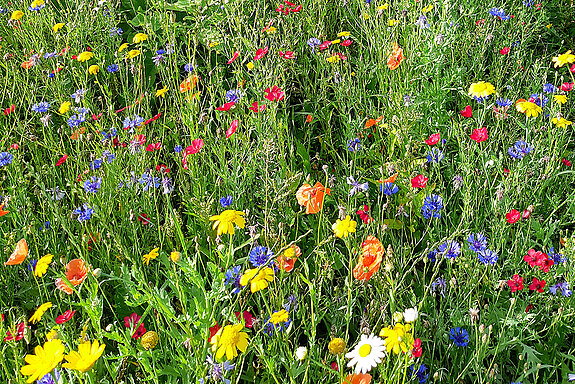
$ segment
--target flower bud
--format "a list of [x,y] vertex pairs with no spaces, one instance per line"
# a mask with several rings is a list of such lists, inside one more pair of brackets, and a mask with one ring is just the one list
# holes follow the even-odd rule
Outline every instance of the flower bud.
[[170,255],[170,259],[175,263],[176,263],[180,260],[181,256],[181,253],[176,251],[172,251]]
[[297,348],[295,352],[295,356],[298,361],[302,361],[307,357],[308,353],[308,351],[306,347],[305,346],[301,346]]

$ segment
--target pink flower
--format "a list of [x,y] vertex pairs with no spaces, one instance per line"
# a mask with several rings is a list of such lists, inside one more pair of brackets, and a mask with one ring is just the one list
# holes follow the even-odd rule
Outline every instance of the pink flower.
[[236,312],[234,313],[238,321],[242,321],[242,317],[245,323],[245,327],[248,328],[252,328],[253,326],[253,317],[251,313],[247,311],[243,311],[242,315],[240,317],[240,312]]
[[232,136],[236,131],[236,130],[239,125],[239,120],[235,119],[237,120],[233,120],[229,128],[227,129],[226,134],[226,138],[228,138]]
[[516,222],[520,219],[521,216],[520,212],[514,209],[513,209],[508,213],[506,215],[506,219],[508,223],[512,224]]
[[265,98],[271,101],[280,101],[284,99],[284,92],[278,87],[274,85],[270,90],[269,86],[265,91],[267,94]]
[[263,58],[263,55],[264,57],[266,53],[267,54],[269,48],[267,45],[265,48],[261,48],[257,50],[256,54],[253,59],[254,61]]
[[485,141],[488,138],[487,131],[486,127],[482,127],[484,128],[474,129],[472,134],[470,137],[470,138],[478,143]]
[[352,41],[348,39],[346,40],[345,40],[339,44],[346,47],[352,44]]
[[19,149],[19,145],[17,143],[13,143],[10,147],[12,149],[17,150]]
[[563,91],[569,91],[573,90],[575,83],[571,83],[565,82],[567,83],[563,83],[560,88]]
[[321,51],[326,49],[331,45],[331,41],[326,41],[324,42],[318,46],[320,50]]
[[419,175],[415,177],[411,180],[411,184],[413,188],[425,188],[428,178],[420,174],[421,175]]
[[217,111],[229,111],[235,104],[234,100],[226,103],[223,106],[219,107],[216,108]]
[[62,324],[70,320],[74,315],[76,311],[74,310],[67,310],[61,315],[56,318],[56,323],[58,324]]
[[234,61],[239,57],[239,52],[237,51],[235,51],[232,57],[228,60],[227,64],[229,65],[230,64]]
[[57,162],[55,165],[58,166],[62,165],[67,159],[68,157],[65,153]]
[[440,133],[436,133],[431,135],[430,135],[428,139],[425,140],[425,143],[431,146],[432,145],[434,145],[438,143],[440,139]]
[[160,150],[162,146],[160,142],[156,142],[158,143],[153,143],[148,145],[145,150],[149,152],[151,152],[155,150]]
[[249,109],[256,113],[264,111],[266,107],[266,105],[258,105],[258,102],[254,102],[250,108]]

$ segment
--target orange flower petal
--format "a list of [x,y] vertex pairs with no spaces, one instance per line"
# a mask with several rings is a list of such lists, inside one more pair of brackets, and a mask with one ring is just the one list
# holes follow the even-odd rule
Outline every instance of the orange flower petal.
[[25,239],[21,239],[17,244],[14,251],[9,258],[7,262],[4,263],[4,265],[18,265],[22,263],[24,261],[28,254],[28,247],[27,243]]

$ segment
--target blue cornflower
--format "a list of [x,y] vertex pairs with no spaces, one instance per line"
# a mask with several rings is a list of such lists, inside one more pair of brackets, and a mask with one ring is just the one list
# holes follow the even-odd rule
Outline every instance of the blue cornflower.
[[369,188],[369,184],[368,182],[364,183],[360,183],[355,180],[352,176],[346,178],[347,184],[353,186],[350,190],[349,195],[350,197],[359,192],[363,191],[367,191]]
[[550,292],[554,295],[556,295],[557,291],[559,290],[564,297],[570,297],[572,294],[572,290],[571,290],[568,282],[564,281],[560,282],[559,282],[554,285],[549,287]]
[[28,270],[31,272],[35,272],[35,268],[37,264],[38,260],[36,259],[32,259],[28,261]]
[[534,103],[541,107],[545,106],[548,103],[549,99],[544,94],[540,93],[541,94],[532,94],[528,100],[529,101]]
[[554,251],[554,247],[551,247],[548,253],[548,256],[553,260],[555,264],[559,264],[564,263],[567,259],[567,257],[563,257],[563,254]]
[[448,242],[441,244],[438,248],[438,253],[442,253],[445,258],[449,258],[454,259],[458,257],[460,255],[461,251],[461,245],[456,241],[448,241]]
[[288,312],[297,312],[298,308],[299,308],[298,299],[296,295],[294,294],[290,294],[287,299],[287,303],[283,305],[284,309]]
[[250,261],[254,267],[258,268],[267,264],[274,257],[274,253],[271,250],[264,246],[256,246],[250,251],[249,256]]
[[233,197],[230,195],[223,197],[219,201],[222,208],[225,208],[230,207],[233,201]]
[[215,382],[222,382],[226,384],[231,384],[231,380],[225,378],[225,372],[235,369],[235,364],[225,361],[221,364],[214,360],[212,356],[208,354],[206,361],[209,365],[209,372],[207,377],[199,379],[200,384],[204,384],[206,381],[210,381],[210,379]]
[[478,97],[475,96],[473,97],[477,103],[481,103],[480,104],[485,102],[489,97],[489,96],[482,97],[484,96]]
[[53,372],[54,373],[49,373],[43,376],[41,379],[37,380],[37,384],[58,384],[60,381],[60,374],[56,368],[55,368]]
[[469,336],[468,332],[464,329],[460,327],[456,327],[451,329],[450,334],[450,339],[454,341],[455,345],[459,346],[460,347],[465,347],[468,345],[469,341]]
[[436,257],[438,253],[438,251],[436,250],[432,250],[427,254],[427,258],[432,262],[434,262],[436,261]]
[[51,73],[49,73],[48,76],[50,78],[54,78],[55,77],[55,73],[53,72]]
[[442,297],[445,297],[445,295],[446,281],[442,278],[444,277],[438,277],[431,285],[432,290],[434,293],[437,287]]
[[435,194],[426,197],[424,201],[422,208],[422,215],[427,219],[436,218],[440,218],[441,216],[440,210],[443,209],[443,201],[441,196]]
[[512,105],[513,101],[507,98],[500,98],[496,100],[496,104],[501,107],[508,107]]
[[517,159],[521,159],[526,155],[531,152],[534,148],[533,146],[522,140],[519,140],[511,147],[507,151],[509,155],[513,158]]
[[506,15],[504,10],[502,8],[498,8],[494,7],[496,8],[492,8],[489,12],[491,15],[497,17],[501,20],[506,21],[510,19],[510,17]]
[[421,27],[419,28],[425,29],[430,27],[427,17],[425,15],[421,15],[415,23],[415,25]]
[[410,371],[413,377],[414,375],[420,384],[424,384],[428,378],[427,367],[423,364],[421,364],[416,371],[414,370],[413,366],[410,367]]
[[102,182],[102,178],[94,176],[91,179],[84,182],[83,186],[86,193],[97,193],[100,187]]
[[84,98],[86,91],[86,89],[78,89],[77,91],[70,96],[75,99],[75,103],[80,103],[80,101]]
[[477,253],[482,251],[486,249],[487,247],[487,238],[481,233],[473,233],[468,236],[467,240],[470,250],[471,250]]
[[34,104],[31,108],[32,111],[39,113],[44,113],[48,111],[50,107],[50,104],[46,102],[39,102],[41,103]]
[[187,72],[193,72],[194,68],[192,64],[190,63],[188,63],[184,65],[184,70]]
[[486,265],[495,265],[498,259],[498,255],[496,253],[489,249],[485,249],[477,253],[477,254],[479,261]]
[[167,178],[163,177],[161,181],[162,190],[162,194],[166,195],[171,193],[174,189],[176,187],[172,184],[172,180],[171,178]]
[[358,152],[361,148],[361,143],[359,138],[355,138],[348,141],[347,148],[350,152]]
[[157,50],[157,55],[153,57],[152,56],[152,60],[156,66],[158,66],[165,60],[165,56],[164,55],[165,51],[163,50]]
[[80,222],[89,220],[94,213],[96,213],[94,209],[88,206],[88,204],[83,204],[83,206],[75,209],[73,213],[77,216],[77,220]]
[[558,89],[552,84],[548,83],[543,85],[543,92],[548,93],[553,93]]
[[108,66],[107,67],[107,71],[110,73],[114,73],[118,71],[119,70],[119,66],[116,64],[112,64]]
[[121,36],[123,34],[123,30],[119,27],[115,27],[110,30],[110,37],[119,36]]
[[182,146],[180,145],[176,145],[174,148],[174,152],[176,153],[180,153],[182,150]]
[[243,95],[240,89],[236,90],[228,90],[226,93],[226,98],[227,102],[233,102],[237,103]]
[[231,284],[234,288],[232,291],[233,294],[237,294],[243,288],[240,284],[241,272],[240,274],[241,268],[241,266],[235,266],[228,269],[225,274],[225,281],[224,283],[226,286]]
[[124,119],[123,123],[123,127],[125,130],[130,129],[132,130],[137,127],[141,125],[145,120],[145,119],[137,115],[133,115],[135,116],[131,119],[129,116]]
[[55,52],[49,52],[45,53],[43,57],[45,58],[43,59],[47,59],[55,57],[58,55],[58,51],[53,51]]
[[68,124],[70,128],[73,128],[78,126],[83,122],[85,121],[85,117],[82,115],[72,115],[67,121]]
[[319,39],[315,38],[311,38],[307,40],[307,45],[312,49],[312,53],[315,53],[315,47],[319,46],[321,43],[321,41]]
[[7,152],[1,152],[0,155],[0,167],[3,167],[12,163],[13,159],[13,155]]
[[427,157],[427,162],[430,163],[438,163],[444,158],[444,154],[441,150],[437,148],[433,148],[432,150],[428,152]]
[[143,185],[143,191],[148,191],[151,187],[154,188],[158,188],[160,185],[160,179],[156,177],[154,177],[150,174],[146,172],[144,173],[143,173],[139,180],[139,183]]
[[100,159],[96,159],[90,163],[90,169],[94,170],[99,169],[102,165],[102,160]]
[[398,192],[400,190],[399,189],[396,184],[389,182],[383,183],[385,184],[380,185],[380,192],[381,190],[384,194],[389,196]]
[[90,109],[85,107],[77,107],[72,109],[76,111],[76,113],[84,115],[90,113]]
[[51,229],[51,225],[50,221],[46,221],[44,225],[44,229],[49,230],[47,229]]

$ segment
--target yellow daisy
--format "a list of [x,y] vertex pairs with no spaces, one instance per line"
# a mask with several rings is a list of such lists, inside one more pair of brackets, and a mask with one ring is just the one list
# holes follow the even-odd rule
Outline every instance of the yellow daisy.
[[46,302],[38,307],[38,308],[29,320],[32,324],[33,324],[39,321],[47,310],[52,307],[52,303],[50,302]]
[[566,64],[575,62],[575,55],[571,54],[572,50],[570,50],[565,53],[555,57],[554,56],[552,60],[554,63],[554,68],[561,67]]
[[217,234],[218,236],[229,233],[231,235],[235,235],[234,224],[243,229],[245,226],[245,220],[242,216],[246,214],[240,211],[232,210],[224,210],[221,214],[212,216],[208,219],[214,222],[212,229],[217,229]]
[[357,221],[351,220],[351,218],[348,214],[343,221],[338,219],[332,226],[332,229],[338,238],[347,237],[350,233],[354,233],[356,230]]
[[215,355],[216,359],[221,359],[225,356],[227,360],[231,360],[238,355],[237,349],[244,353],[246,351],[248,344],[248,336],[246,332],[241,332],[244,328],[243,324],[237,324],[235,325],[228,325],[220,329],[211,339],[212,351]]
[[94,340],[94,342],[87,341],[79,345],[78,352],[72,350],[69,355],[64,356],[68,363],[61,364],[63,368],[67,368],[83,372],[86,372],[90,370],[103,353],[106,344],[100,344],[98,340]]
[[28,365],[22,367],[20,371],[22,375],[29,376],[26,382],[32,384],[35,380],[40,379],[51,371],[63,360],[65,348],[60,339],[55,339],[46,342],[43,346],[36,346],[34,350],[35,355],[29,354],[25,356],[25,360]]

